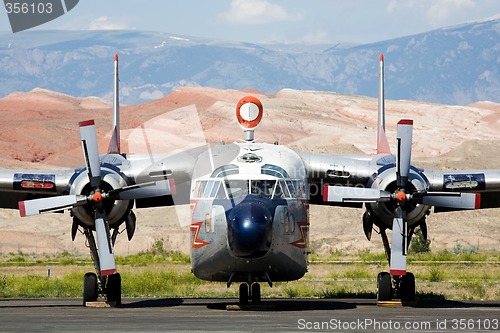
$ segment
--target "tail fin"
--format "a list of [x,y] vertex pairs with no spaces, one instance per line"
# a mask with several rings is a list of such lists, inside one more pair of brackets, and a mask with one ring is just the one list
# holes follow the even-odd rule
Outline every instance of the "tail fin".
[[114,59],[114,92],[113,107],[112,130],[112,136],[108,148],[108,154],[120,154],[120,131],[119,108],[119,86],[118,63],[118,56],[119,55],[115,54]]
[[377,154],[391,154],[390,148],[388,142],[385,131],[385,112],[384,83],[384,61],[383,54],[380,54],[379,79],[379,86],[378,109],[378,117],[377,140]]

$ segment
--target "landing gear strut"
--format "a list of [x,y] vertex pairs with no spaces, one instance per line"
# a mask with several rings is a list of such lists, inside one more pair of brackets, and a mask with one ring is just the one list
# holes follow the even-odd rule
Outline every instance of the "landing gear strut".
[[[391,277],[390,273],[386,272],[382,272],[378,274],[377,281],[377,301],[380,302],[388,301],[392,300],[394,296],[398,295],[402,302],[414,302],[416,298],[415,276],[411,273],[407,271],[405,275],[395,275]],[[390,265],[391,250],[385,228],[381,229],[380,232],[384,246],[385,252]]]
[[[83,304],[85,307],[87,302],[96,302],[100,294],[106,297],[107,302],[112,302],[117,305],[121,305],[121,277],[119,273],[117,273],[107,276],[102,276],[99,263],[99,258],[95,239],[92,230],[84,226],[84,231],[90,251],[92,260],[94,264],[97,273],[89,272],[84,275],[83,288]],[[116,238],[115,232],[112,237],[113,245]]]

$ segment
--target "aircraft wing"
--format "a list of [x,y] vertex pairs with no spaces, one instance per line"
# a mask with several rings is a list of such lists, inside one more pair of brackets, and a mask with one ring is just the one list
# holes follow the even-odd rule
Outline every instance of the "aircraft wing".
[[[481,194],[480,208],[495,208],[500,207],[500,170],[492,169],[487,169],[483,170],[423,170],[422,172],[429,181],[429,191],[456,192],[473,192]],[[434,212],[447,211],[449,210],[436,208]]]
[[[102,170],[102,181],[112,187],[107,189],[112,194],[124,200],[133,199],[136,204],[137,208],[168,206],[176,204],[188,204],[191,178],[195,161],[201,152],[206,151],[206,147],[198,147],[193,149],[167,154],[122,155],[110,154],[100,156],[100,163]],[[6,169],[0,170],[0,208],[18,209],[18,203],[23,201],[60,196],[71,194],[80,195],[88,195],[89,190],[83,188],[89,183],[86,168],[53,170],[12,170]],[[164,194],[166,190],[173,193]]]
[[[361,207],[361,203],[367,200],[346,200],[342,202],[324,201],[324,185],[358,188],[371,188],[374,183],[381,185],[396,182],[395,171],[391,173],[387,170],[395,168],[397,157],[392,155],[332,155],[297,152],[304,162],[307,171],[310,188],[310,201],[313,204],[354,207]],[[411,172],[421,178],[415,177],[414,182],[421,181],[422,185],[417,189],[436,193],[449,192],[480,193],[480,203],[479,208],[495,208],[500,207],[500,169],[470,170],[426,170],[411,166]],[[433,205],[436,212],[449,211],[453,208]],[[371,195],[367,191],[361,195]],[[386,180],[382,178],[391,178]],[[379,188],[385,190],[387,188]]]
[[[325,185],[359,187],[368,187],[369,182],[371,177],[380,167],[371,155],[346,155],[320,154],[297,152],[303,161],[305,166],[310,188],[310,203],[314,204],[353,207],[361,207],[361,203],[333,202],[323,201],[323,189]],[[392,156],[388,155],[380,158],[381,163],[389,163],[394,160]]]
[[73,169],[65,170],[0,170],[0,208],[8,208],[17,209],[19,201],[62,195],[66,190],[71,178],[77,171]]

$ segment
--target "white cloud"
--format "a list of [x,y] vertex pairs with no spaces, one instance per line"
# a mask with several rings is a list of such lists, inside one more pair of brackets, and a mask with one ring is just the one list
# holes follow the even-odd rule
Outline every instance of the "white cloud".
[[232,0],[230,10],[221,14],[220,17],[230,23],[249,25],[257,25],[282,21],[295,21],[303,19],[301,13],[292,13],[287,11],[282,7],[278,5],[270,3],[268,0]]
[[466,15],[468,11],[476,7],[477,3],[477,0],[421,0],[417,1],[413,0],[390,0],[386,7],[386,12],[393,14],[412,14],[416,18],[422,15],[429,22],[436,26],[446,23],[455,16],[462,16]]
[[459,12],[462,12],[473,8],[476,6],[476,2],[472,0],[439,0],[441,1],[436,1],[428,8],[427,13],[427,17],[432,21],[442,22],[448,19],[452,16]]
[[157,90],[155,90],[151,92],[149,91],[144,91],[140,93],[139,97],[140,99],[149,100],[155,100],[164,97],[164,95],[161,91]]
[[89,30],[117,30],[126,29],[128,28],[126,24],[120,23],[116,23],[112,22],[108,16],[101,16],[89,23]]

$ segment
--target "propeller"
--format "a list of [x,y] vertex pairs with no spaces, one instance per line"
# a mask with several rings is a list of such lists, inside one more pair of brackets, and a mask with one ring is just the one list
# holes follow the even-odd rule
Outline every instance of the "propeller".
[[96,131],[94,120],[79,122],[80,130],[80,134],[81,142],[89,179],[92,190],[92,201],[95,207],[94,214],[95,226],[97,242],[97,249],[99,260],[99,267],[103,276],[114,274],[116,271],[116,266],[112,241],[110,236],[109,225],[106,218],[102,204],[101,183],[101,171]]
[[457,209],[478,209],[480,202],[480,193],[438,192],[422,191],[406,194],[411,163],[411,156],[412,138],[413,120],[404,119],[398,122],[397,131],[397,144],[398,142],[396,161],[396,178],[397,188],[395,192],[391,192],[374,188],[356,187],[350,187],[338,185],[333,186],[329,185],[324,185],[323,198],[325,202],[352,203],[367,203],[395,201],[399,206],[403,206],[407,202],[424,204],[425,205]]
[[79,122],[81,142],[91,189],[90,195],[66,195],[22,201],[19,202],[20,216],[27,216],[73,208],[87,204],[91,204],[94,209],[94,217],[98,251],[100,273],[104,276],[110,275],[116,273],[116,266],[113,248],[113,242],[111,241],[109,224],[106,218],[106,214],[103,207],[103,200],[132,200],[174,194],[175,192],[175,185],[172,179],[162,179],[123,187],[106,192],[102,192],[101,185],[101,170],[95,125],[93,120]]
[[397,186],[401,189],[405,189],[408,182],[408,177],[410,169],[411,161],[412,135],[413,124],[413,120],[403,119],[398,122],[397,127],[397,143],[396,168]]
[[403,119],[398,122],[397,127],[396,183],[397,189],[392,193],[387,191],[374,188],[335,186],[325,185],[323,194],[325,202],[351,203],[355,202],[366,203],[374,203],[391,201],[396,203],[392,225],[392,247],[390,259],[391,275],[406,275],[406,251],[408,244],[407,210],[411,207],[408,203],[457,209],[478,209],[480,204],[480,193],[440,192],[420,191],[412,193],[407,193],[411,163],[413,120]]

